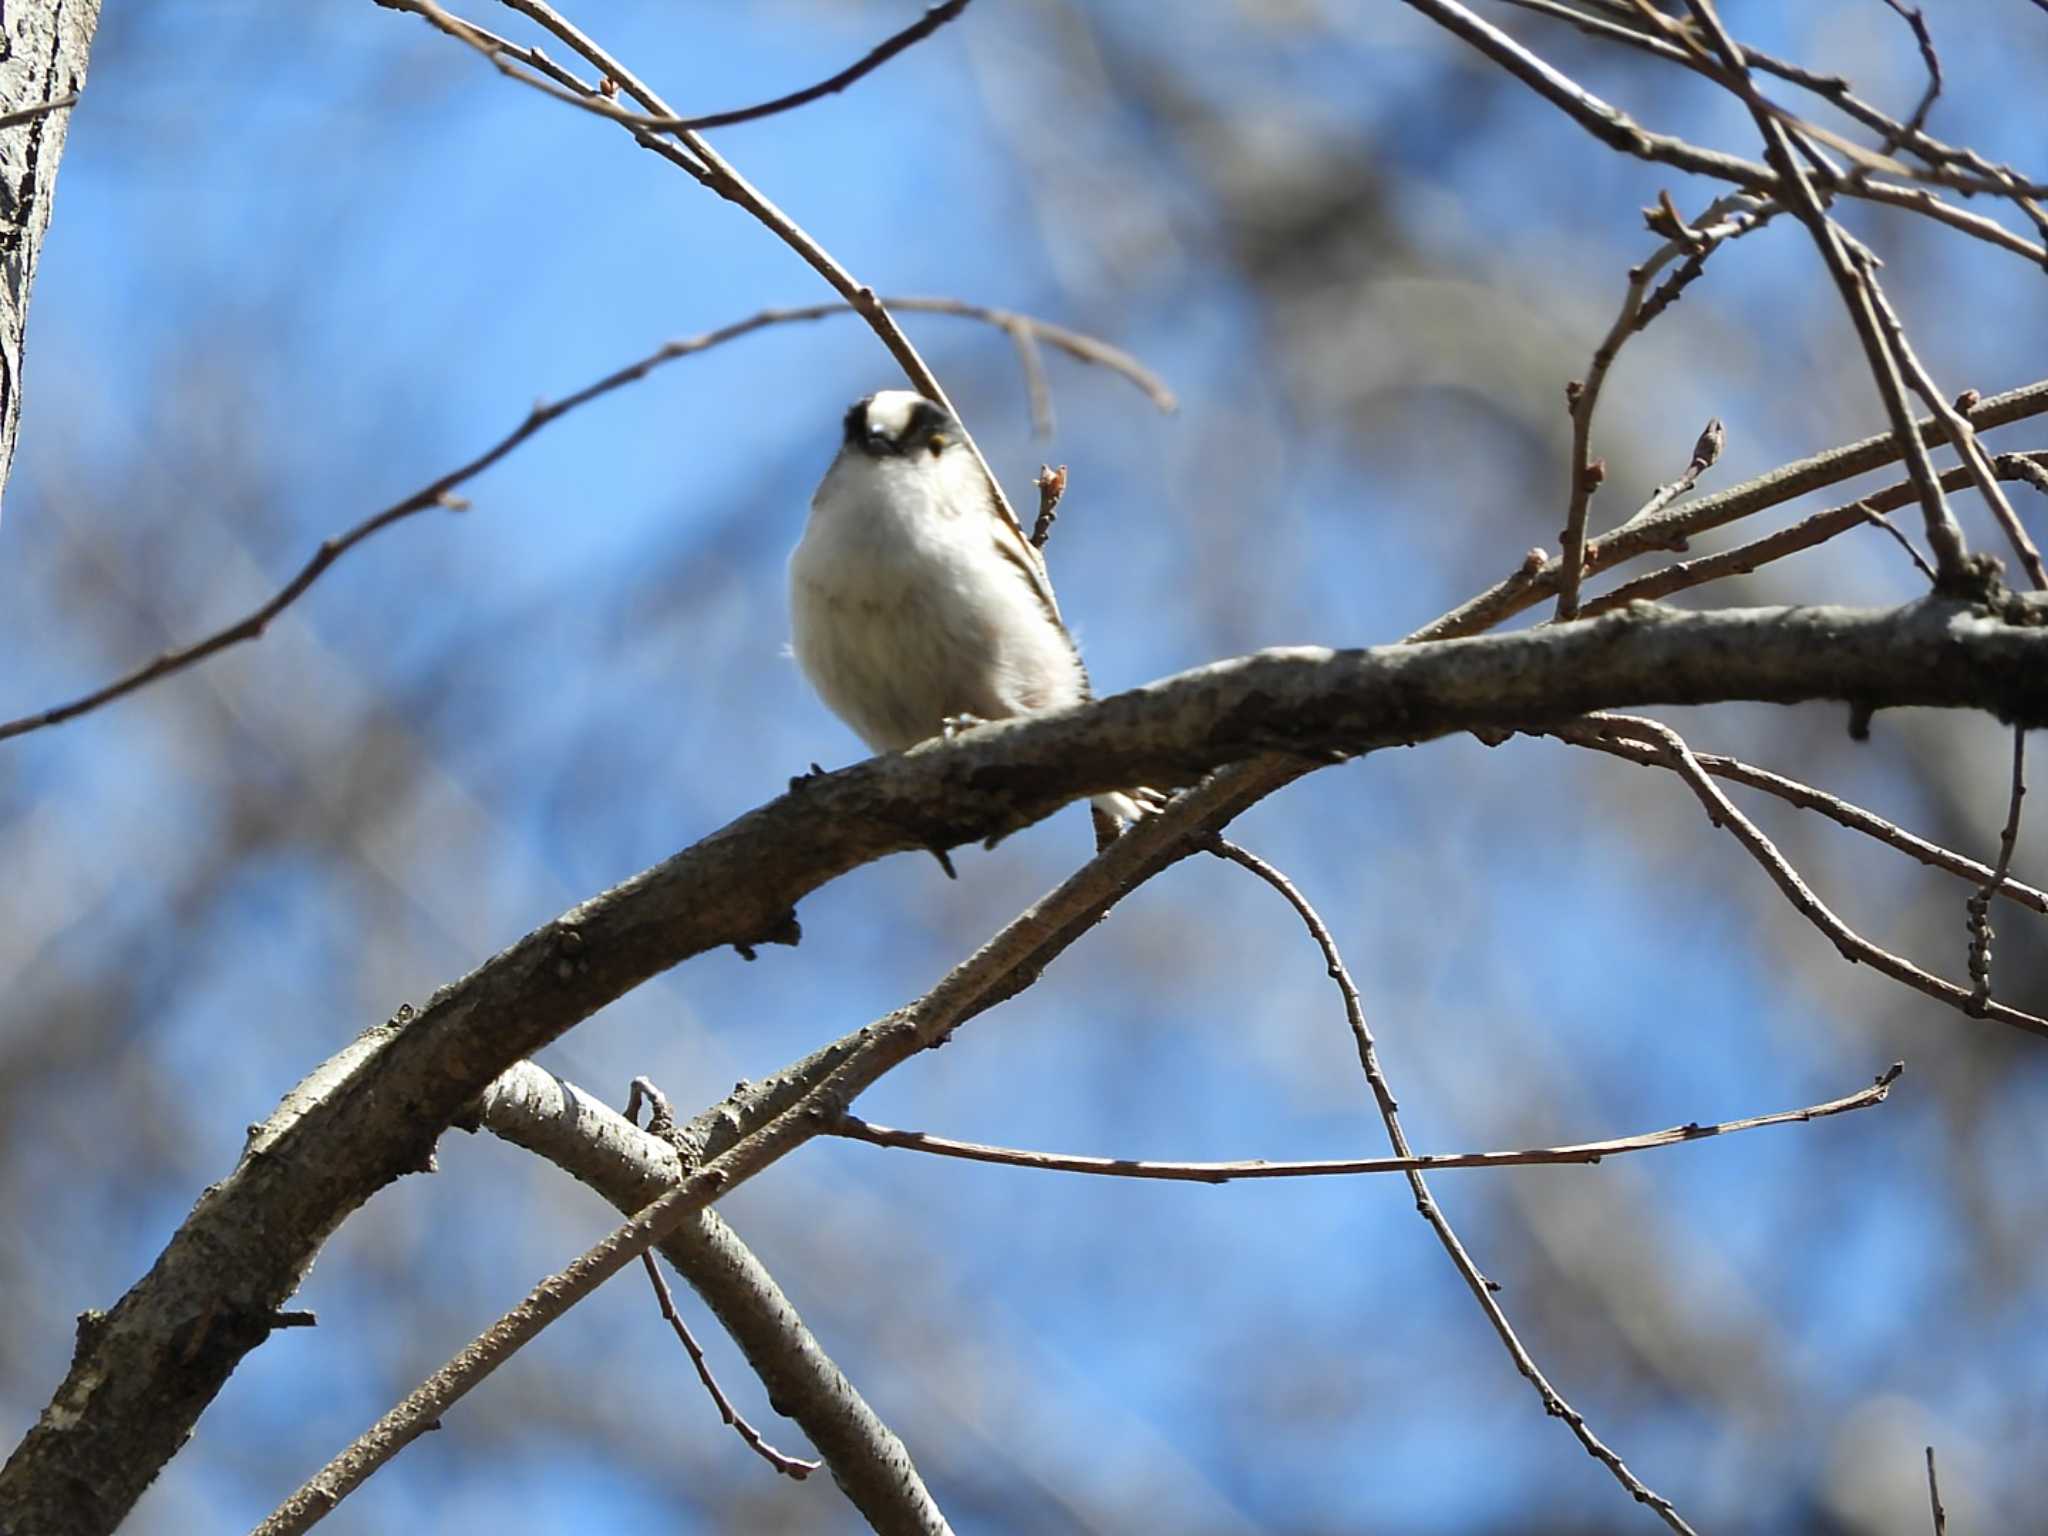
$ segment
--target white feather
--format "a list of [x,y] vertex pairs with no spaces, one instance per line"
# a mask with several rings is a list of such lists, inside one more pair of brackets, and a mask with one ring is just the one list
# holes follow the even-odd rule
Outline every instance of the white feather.
[[[996,508],[982,469],[953,432],[935,452],[921,442],[902,443],[902,452],[873,455],[852,441],[842,448],[813,497],[809,521],[789,563],[793,655],[822,700],[876,752],[901,750],[941,733],[949,719],[964,716],[995,720],[1076,703],[1089,697],[1086,673],[1027,545]],[[894,390],[868,402],[866,426],[900,444],[922,397]],[[1124,795],[1104,795],[1096,802],[1121,820],[1135,819],[1139,809]]]

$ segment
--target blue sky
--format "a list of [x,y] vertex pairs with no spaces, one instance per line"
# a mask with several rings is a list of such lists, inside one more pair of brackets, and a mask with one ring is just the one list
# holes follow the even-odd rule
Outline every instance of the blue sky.
[[[783,660],[782,565],[849,398],[897,381],[871,335],[837,319],[690,357],[561,421],[467,488],[470,511],[420,516],[349,555],[261,641],[70,726],[0,746],[4,1056],[17,1099],[0,1147],[1,1275],[23,1304],[0,1361],[0,1404],[26,1427],[69,1358],[71,1313],[117,1298],[286,1087],[344,1041],[553,915],[859,748]],[[1610,156],[1405,9],[1241,4],[1175,29],[1132,7],[983,4],[845,95],[716,138],[739,167],[875,288],[1002,304],[1102,334],[1164,373],[1185,404],[1165,418],[1120,380],[1051,355],[1059,435],[1037,444],[1004,338],[954,318],[906,321],[1013,490],[1050,458],[1073,472],[1051,565],[1104,691],[1263,645],[1391,641],[1555,538],[1564,493],[1562,392],[1609,321],[1659,188],[1697,208],[1713,189]],[[1546,742],[1449,742],[1324,772],[1247,817],[1240,831],[1319,903],[1357,972],[1415,1143],[1431,1151],[1584,1139],[1837,1097],[1905,1053],[1908,1078],[1885,1110],[1586,1168],[1443,1175],[1437,1190],[1558,1385],[1649,1481],[1712,1530],[1898,1530],[1922,1435],[1944,1446],[1951,1503],[1996,1529],[2027,1524],[2043,1455],[2041,1072],[2028,1051],[1835,959],[1674,784]],[[0,715],[44,705],[253,607],[321,540],[479,451],[524,414],[675,337],[827,292],[768,234],[603,123],[515,86],[417,21],[356,0],[283,8],[194,3],[107,13],[35,291],[21,443],[0,526]],[[1394,1181],[1177,1189],[971,1167],[836,1142],[813,1145],[732,1200],[730,1214],[914,1453],[963,1530],[1438,1531],[1648,1528],[1527,1392]],[[982,1140],[1136,1157],[1337,1156],[1382,1150],[1335,997],[1293,915],[1236,871],[1202,859],[1139,894],[1028,993],[870,1093],[871,1118]],[[390,1190],[338,1234],[304,1293],[323,1321],[252,1354],[132,1522],[149,1531],[244,1526],[608,1219],[554,1171],[456,1133],[437,1176]],[[720,1429],[640,1291],[621,1281],[491,1384],[329,1521],[332,1530],[856,1529],[828,1483],[778,1484]],[[641,1072],[692,1108],[909,999],[1086,852],[1074,810],[942,876],[921,856],[861,869],[804,904],[801,948],[703,957],[606,1010],[546,1061],[612,1101]],[[1677,472],[1709,413],[1731,431],[1719,485],[1882,424],[1844,320],[1803,236],[1788,223],[1730,251],[1616,370],[1600,431],[1614,474],[1598,519]],[[1990,721],[1906,718],[1851,752],[1834,717],[1755,708],[1674,715],[1696,742],[1817,778],[1927,831],[1960,814],[1974,856],[1994,849],[2007,746]],[[910,6],[777,3],[696,13],[621,3],[585,20],[683,111],[730,107],[829,74],[912,15]],[[2041,277],[2005,254],[1857,208],[1936,377],[1992,392],[2041,370]],[[1929,127],[2041,172],[2044,17],[1984,0],[1933,19],[1951,84]],[[1851,920],[1960,975],[1963,887],[1759,808]],[[1731,25],[1903,109],[1919,90],[1912,42],[1882,6],[1726,7]],[[1754,154],[1746,124],[1702,88],[1523,18],[1514,30],[1652,125]],[[1903,601],[1913,573],[1875,537],[1791,561],[1725,601]],[[721,1345],[727,1383],[777,1440],[795,1440]],[[2017,976],[2041,975],[2018,908],[2000,929]]]

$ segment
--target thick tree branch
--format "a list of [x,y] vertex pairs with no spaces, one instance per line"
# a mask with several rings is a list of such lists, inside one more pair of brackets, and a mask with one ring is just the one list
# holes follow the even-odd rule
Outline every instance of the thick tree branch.
[[[2048,600],[1999,595],[1981,605],[1933,599],[1898,609],[1772,608],[1689,614],[1640,607],[1594,621],[1433,645],[1271,651],[1213,665],[1078,709],[986,727],[809,781],[633,879],[564,913],[413,1009],[370,1031],[304,1081],[252,1135],[237,1169],[205,1193],[157,1263],[109,1314],[89,1320],[68,1378],[0,1476],[0,1505],[54,1536],[111,1529],[182,1441],[242,1355],[262,1341],[329,1232],[383,1184],[427,1166],[437,1137],[498,1074],[654,974],[714,946],[795,941],[795,902],[844,872],[892,852],[951,846],[1016,829],[1076,798],[1128,783],[1183,784],[1220,764],[1254,759],[1216,781],[1238,804],[1190,796],[1140,825],[1087,867],[1113,896],[1190,851],[1191,817],[1228,815],[1322,759],[1469,730],[1507,730],[1608,708],[1737,700],[1840,700],[1864,709],[1922,706],[1980,709],[2031,727],[2048,722]],[[955,1023],[1022,987],[1037,965],[1101,915],[1083,906],[1021,939],[1010,966],[959,1006]]]
[[0,492],[4,492],[14,454],[21,401],[27,314],[43,243],[50,223],[57,178],[72,115],[63,109],[76,101],[85,80],[100,7],[99,0],[71,0],[71,4],[18,0],[10,14],[0,7],[5,46],[0,46],[0,296]]
[[[824,1459],[838,1485],[878,1532],[934,1536],[949,1529],[901,1442],[826,1354],[767,1270],[717,1213],[698,1211],[659,1247],[709,1307],[744,1353],[778,1410],[800,1425]],[[684,1170],[674,1147],[531,1062],[521,1062],[493,1082],[477,1104],[477,1121],[483,1129],[547,1158],[627,1215],[639,1210],[675,1184]]]

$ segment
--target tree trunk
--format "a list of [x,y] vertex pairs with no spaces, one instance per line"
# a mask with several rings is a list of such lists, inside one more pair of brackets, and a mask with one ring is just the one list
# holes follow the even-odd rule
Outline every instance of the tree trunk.
[[[67,137],[69,110],[44,111],[0,129],[0,496],[11,468],[17,433],[28,305],[40,252],[49,224],[58,166]],[[100,8],[98,0],[17,0],[13,7],[0,6],[0,115],[12,115],[74,94],[82,88]]]

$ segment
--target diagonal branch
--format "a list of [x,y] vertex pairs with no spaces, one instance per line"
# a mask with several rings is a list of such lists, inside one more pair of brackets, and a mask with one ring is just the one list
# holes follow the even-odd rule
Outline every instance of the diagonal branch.
[[521,1348],[617,1272],[725,1194],[827,1129],[863,1089],[920,1051],[941,1043],[965,1021],[1008,994],[1021,967],[1043,965],[1046,936],[1084,932],[1145,872],[1186,856],[1181,823],[1192,817],[1230,813],[1226,791],[1213,784],[1168,815],[1149,817],[1114,842],[1109,849],[1011,922],[921,998],[842,1041],[836,1058],[794,1095],[764,1112],[749,1130],[736,1114],[728,1118],[737,1138],[709,1159],[685,1169],[678,1182],[560,1272],[541,1282],[521,1303],[480,1335],[285,1501],[251,1536],[296,1536],[313,1525]]
[[[1005,967],[982,972],[975,994],[948,1002],[954,1024],[1015,993],[1126,891],[1193,851],[1189,837],[1218,828],[1251,804],[1334,757],[1476,729],[1503,731],[1605,708],[1734,700],[1842,699],[1868,709],[1921,704],[1990,710],[2015,723],[2048,724],[2048,598],[2007,598],[1979,605],[1929,599],[1902,609],[1773,608],[1687,614],[1645,608],[1576,624],[1446,643],[1341,651],[1297,647],[1226,661],[1072,710],[1004,723],[810,780],[656,866],[562,914],[317,1067],[253,1133],[236,1168],[205,1191],[153,1266],[108,1314],[91,1318],[64,1382],[0,1474],[0,1506],[52,1534],[112,1530],[245,1355],[261,1343],[330,1233],[385,1184],[427,1165],[438,1136],[497,1075],[656,973],[715,946],[796,941],[795,902],[843,873],[882,856],[1009,833],[1072,800],[1131,783],[1182,784],[1222,764],[1235,764],[1134,827],[1082,871],[1087,900],[1034,908]],[[693,1146],[716,1142],[801,1098],[809,1084],[873,1042],[897,1039],[892,1017],[791,1073],[778,1074],[691,1131]],[[767,1160],[793,1144],[785,1128],[746,1155]]]
[[[1714,529],[1898,461],[1903,449],[1895,433],[1885,432],[1787,464],[1745,482],[1646,517],[1587,545],[1585,560],[1586,573],[1598,573],[1649,551],[1682,548],[1689,536]],[[1528,559],[1512,574],[1410,634],[1409,641],[1420,642],[1476,634],[1538,604],[1561,588],[1564,564],[1557,558]],[[1969,415],[1979,432],[2048,413],[2048,379],[1980,401]],[[1914,423],[1919,440],[1929,446],[1949,441],[1940,421],[1928,416]]]
[[[1745,761],[1713,753],[1694,752],[1694,760],[1708,774],[1764,792],[1798,808],[1809,810],[1891,847],[1928,866],[1979,884],[1992,894],[2048,916],[2048,892],[2003,876],[1998,870],[1915,835],[1864,808],[1805,783],[1770,772]],[[1665,757],[1650,743],[1617,738],[1608,744],[1614,753],[1645,765],[1662,766]]]
[[1950,513],[1931,458],[1918,434],[1901,375],[1902,362],[1880,317],[1878,284],[1868,267],[1852,260],[1846,241],[1827,213],[1793,147],[1786,127],[1757,92],[1741,53],[1723,27],[1710,0],[1687,0],[1688,7],[1727,67],[1727,84],[1749,109],[1765,144],[1767,160],[1778,174],[1789,210],[1805,224],[1850,315],[1894,435],[1903,448],[1908,474],[1918,492],[1940,587],[1954,588],[1965,579],[1963,534]]
[[1972,990],[1952,983],[1875,944],[1851,928],[1818,897],[1773,843],[1719,791],[1678,733],[1657,722],[1625,715],[1596,714],[1586,721],[1545,732],[1572,744],[1611,752],[1611,738],[1616,735],[1648,743],[1693,792],[1715,825],[1726,828],[1765,871],[1793,906],[1829,939],[1846,961],[1869,965],[1874,971],[1972,1017],[1992,1019],[2048,1039],[2048,1019],[1979,996]]
[[[866,320],[916,389],[960,420],[964,420],[937,378],[873,290],[859,281],[802,227],[747,180],[696,132],[680,128],[665,136],[627,122],[638,141],[649,144],[673,141],[681,145],[695,165],[684,166],[703,186],[745,210],[800,257]],[[657,119],[679,119],[679,115],[630,70],[544,0],[501,0],[507,7],[529,18],[578,54]],[[1044,577],[1041,557],[1025,543],[1019,519],[971,433],[962,424],[965,442],[992,488],[998,511],[1017,530],[1026,561],[1040,560],[1038,575]]]
[[[875,1530],[907,1536],[941,1536],[949,1530],[903,1444],[832,1361],[755,1254],[717,1213],[705,1210],[661,1244],[662,1253],[703,1300],[741,1349],[775,1406],[798,1424],[824,1459],[836,1482]],[[476,1122],[481,1128],[550,1160],[625,1214],[639,1209],[675,1183],[683,1167],[673,1144],[639,1128],[601,1102],[530,1062],[520,1062],[495,1080],[476,1103]]]

